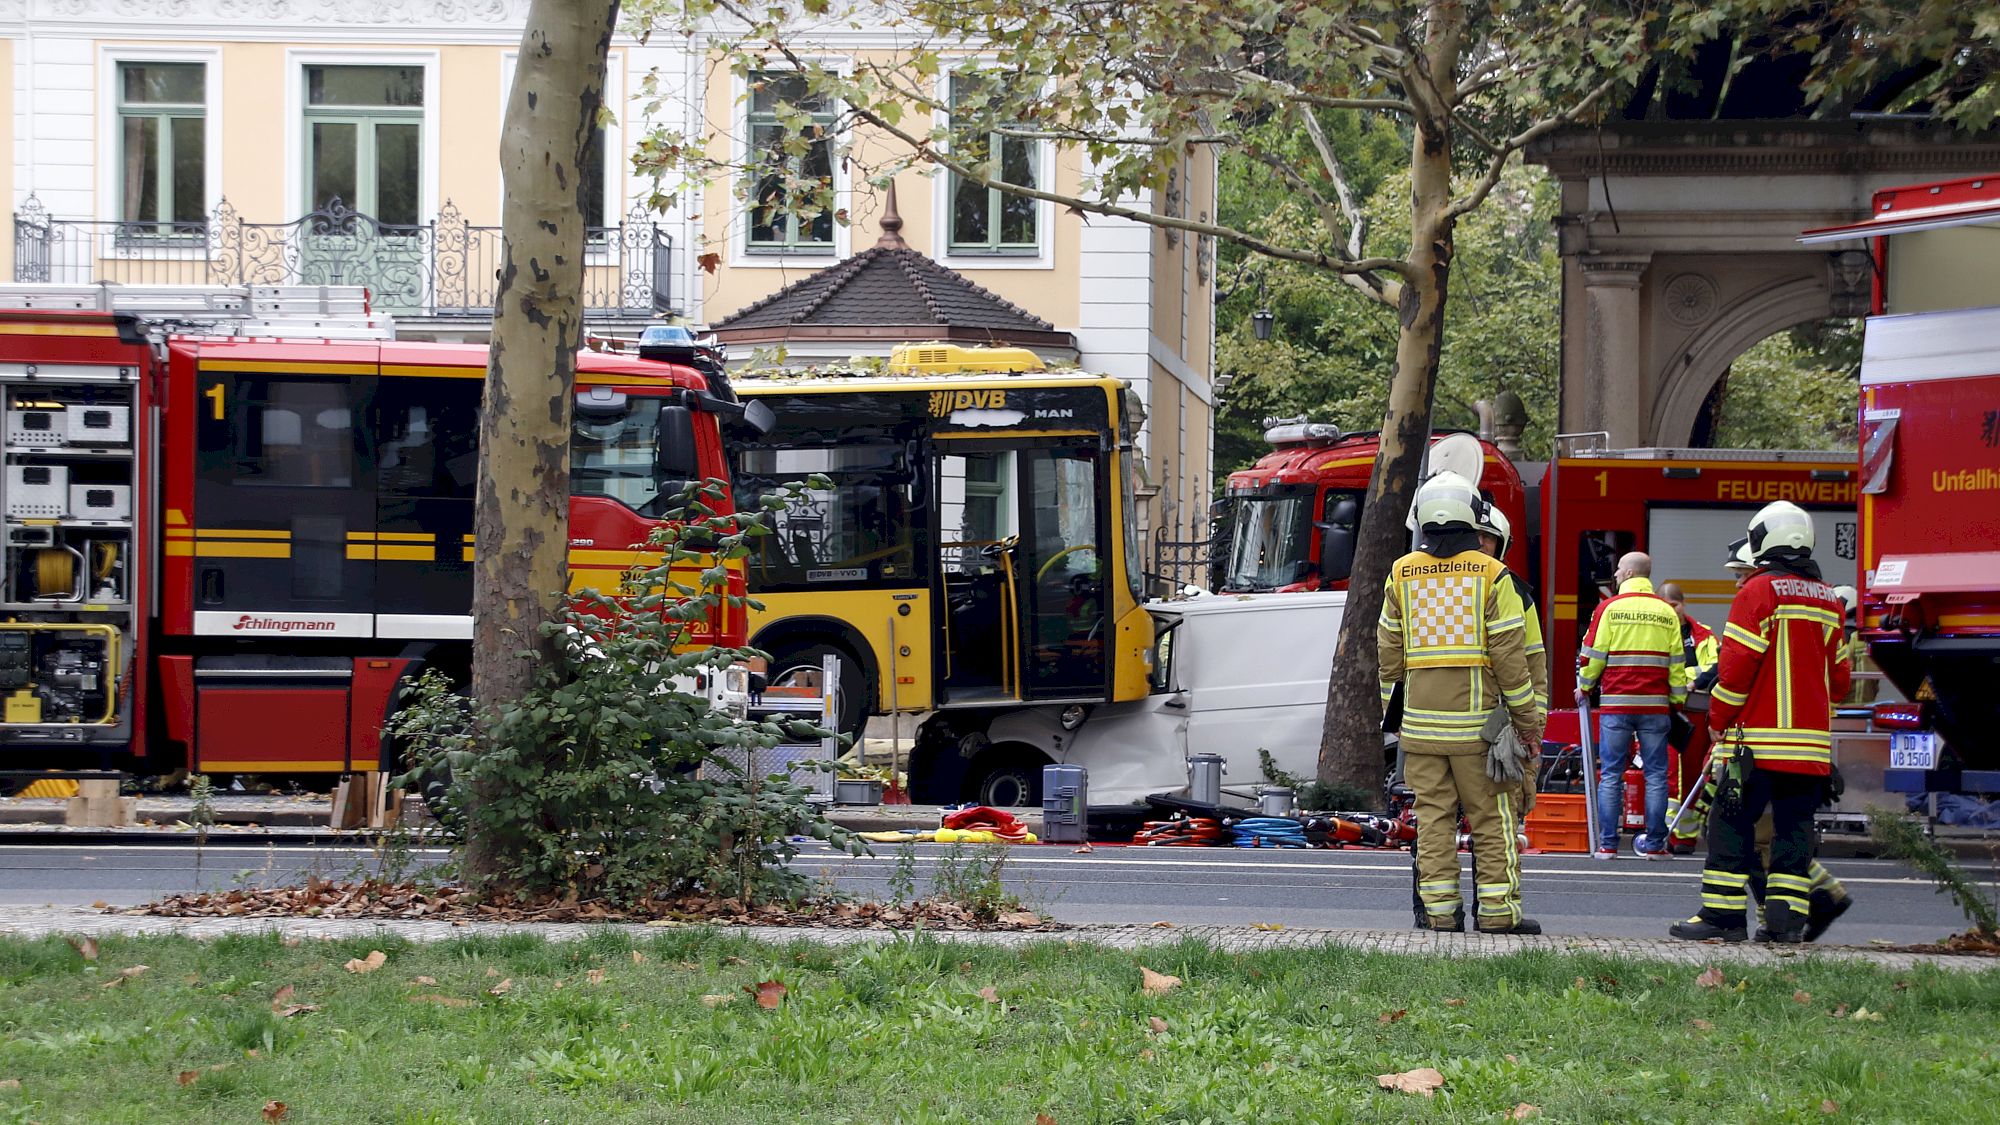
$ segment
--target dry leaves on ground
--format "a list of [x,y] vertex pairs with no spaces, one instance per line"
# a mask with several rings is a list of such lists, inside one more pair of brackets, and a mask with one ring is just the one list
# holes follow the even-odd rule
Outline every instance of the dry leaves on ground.
[[1391,1011],[1383,1011],[1378,1018],[1378,1022],[1383,1025],[1389,1025],[1404,1019],[1407,1015],[1407,1009],[1398,1009]]
[[270,1100],[262,1108],[262,1117],[265,1122],[276,1123],[284,1120],[288,1112],[287,1104],[278,1100]]
[[1160,920],[1151,924],[1151,928],[1166,929],[1175,928],[1175,924],[1170,921],[1164,920]]
[[413,978],[413,983],[420,985],[435,986],[438,984],[437,980],[427,975],[420,975]]
[[10,1078],[6,1079],[0,1079],[0,1089],[20,1089],[22,1084],[18,1078]]
[[1529,1103],[1522,1102],[1517,1104],[1507,1116],[1509,1120],[1527,1120],[1539,1115],[1541,1108]]
[[700,997],[700,1001],[705,1007],[713,1008],[729,1004],[737,997],[733,994],[708,994]]
[[1281,923],[1260,922],[1255,924],[1253,928],[1258,931],[1277,932],[1285,930],[1286,926]]
[[644,964],[647,958],[645,954],[638,950],[631,950],[630,955],[632,963],[637,964]]
[[1812,1001],[1812,993],[1802,990],[1795,990],[1792,996],[1793,1001],[1801,1005],[1809,1005]]
[[1444,1002],[1445,1006],[1453,1008],[1466,1007],[1467,1001],[1460,998],[1447,998]]
[[411,1002],[430,1003],[445,1007],[460,1008],[472,1007],[473,1001],[468,999],[452,997],[432,993],[414,995],[409,998]]
[[70,937],[68,941],[84,961],[96,961],[99,956],[99,945],[95,937],[85,936]]
[[1416,1093],[1428,1097],[1434,1096],[1434,1091],[1446,1083],[1443,1075],[1434,1068],[1424,1067],[1404,1072],[1377,1075],[1376,1080],[1381,1088],[1408,1093]]
[[148,971],[149,967],[143,964],[139,964],[122,969],[116,976],[104,983],[102,987],[107,989],[116,987]]
[[993,986],[987,986],[978,990],[978,994],[981,999],[990,1004],[996,1004],[1001,1003],[1001,999],[997,992],[997,988]]
[[1169,1024],[1163,1019],[1157,1016],[1153,1016],[1148,1019],[1149,1028],[1151,1034],[1165,1034],[1169,1029]]
[[363,958],[349,959],[343,966],[346,971],[357,974],[363,974],[373,972],[379,969],[386,963],[387,955],[379,950],[372,950]]
[[1722,987],[1726,982],[1726,976],[1719,967],[1710,966],[1695,978],[1695,983],[1702,988],[1714,989]]
[[1820,1104],[1820,1110],[1824,1114],[1830,1115],[1838,1113],[1841,1107],[1839,1103],[1831,1099],[1825,1099]]
[[770,1010],[779,1008],[783,1002],[788,990],[783,983],[773,980],[759,982],[753,986],[745,986],[744,990],[753,996],[758,1007],[763,1009]]
[[1870,1010],[1865,1005],[1854,1011],[1849,1018],[1856,1021],[1883,1022],[1885,1018],[1882,1013]]
[[1148,996],[1159,996],[1171,991],[1183,983],[1181,978],[1157,972],[1141,965],[1142,981],[1142,993]]
[[288,984],[278,989],[271,997],[271,1007],[273,1011],[279,1011],[289,1003],[295,994],[295,986]]
[[513,981],[509,978],[504,978],[487,990],[487,994],[498,997],[506,995],[513,987]]
[[594,968],[586,971],[586,978],[590,984],[594,986],[603,984],[606,978],[605,970],[598,968]]
[[1697,1018],[1690,1021],[1690,1025],[1696,1030],[1705,1031],[1713,1030],[1714,1025],[1709,1021]]
[[1833,1018],[1840,1019],[1847,1017],[1849,1010],[1849,1005],[1843,1001],[1834,1009],[1829,1013]]

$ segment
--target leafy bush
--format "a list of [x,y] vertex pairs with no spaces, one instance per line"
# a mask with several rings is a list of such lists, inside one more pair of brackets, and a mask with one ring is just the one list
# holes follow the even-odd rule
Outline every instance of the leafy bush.
[[[720,481],[690,487],[649,542],[662,553],[658,564],[629,571],[615,596],[588,590],[568,597],[544,634],[558,638],[557,656],[537,667],[534,685],[523,697],[480,707],[437,672],[428,672],[405,689],[406,704],[390,723],[410,769],[397,783],[445,790],[441,821],[504,862],[501,872],[466,872],[481,890],[533,899],[604,900],[620,907],[696,893],[743,901],[799,896],[808,884],[785,865],[796,852],[795,837],[812,837],[862,855],[866,845],[826,820],[801,787],[780,776],[758,777],[746,768],[758,750],[826,737],[827,731],[798,720],[751,722],[711,705],[703,687],[756,653],[749,649],[692,647],[693,628],[726,609],[740,613],[748,599],[728,593],[726,561],[748,556],[752,538],[768,533],[760,513],[716,514]],[[764,498],[765,510],[783,508],[793,497],[781,492]]]
[[1297,806],[1301,810],[1320,812],[1347,811],[1369,811],[1377,809],[1382,803],[1379,795],[1361,787],[1348,784],[1328,784],[1315,779],[1309,780],[1281,769],[1267,749],[1258,748],[1260,767],[1267,781],[1274,785],[1293,789]]
[[1890,857],[1903,862],[1933,881],[1939,894],[1947,894],[1981,935],[2000,934],[2000,905],[1986,889],[1959,866],[1948,852],[1929,836],[1921,822],[1897,811],[1875,808],[1868,813],[1870,835]]

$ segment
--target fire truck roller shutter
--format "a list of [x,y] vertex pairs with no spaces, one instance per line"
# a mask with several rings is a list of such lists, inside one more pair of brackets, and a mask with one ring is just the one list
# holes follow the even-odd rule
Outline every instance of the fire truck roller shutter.
[[[1722,547],[1743,534],[1742,529],[1757,507],[1654,507],[1650,509],[1646,548],[1652,559],[1652,578],[1656,586],[1671,581],[1685,590],[1689,615],[1720,634],[1736,584],[1716,562]],[[1807,509],[1813,518],[1816,544],[1813,555],[1829,585],[1856,585],[1857,515],[1853,509]]]
[[213,773],[312,773],[345,772],[354,767],[350,759],[350,724],[354,663],[349,657],[234,654],[196,657],[194,671],[196,694],[194,770]]

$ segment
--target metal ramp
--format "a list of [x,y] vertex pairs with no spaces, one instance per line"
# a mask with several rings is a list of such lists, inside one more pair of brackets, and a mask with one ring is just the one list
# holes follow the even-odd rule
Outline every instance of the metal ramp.
[[47,311],[92,312],[130,315],[170,333],[243,337],[295,337],[321,339],[394,339],[394,317],[370,309],[370,293],[365,287],[320,285],[211,287],[188,285],[159,285],[0,283],[0,307]]

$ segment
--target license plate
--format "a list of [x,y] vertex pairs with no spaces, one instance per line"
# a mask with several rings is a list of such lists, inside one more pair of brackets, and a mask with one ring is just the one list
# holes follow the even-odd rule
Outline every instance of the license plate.
[[1938,746],[1935,733],[1930,732],[1891,732],[1889,766],[1896,769],[1919,769],[1928,770],[1936,768],[1938,756]]

